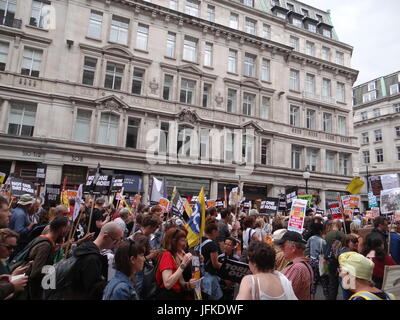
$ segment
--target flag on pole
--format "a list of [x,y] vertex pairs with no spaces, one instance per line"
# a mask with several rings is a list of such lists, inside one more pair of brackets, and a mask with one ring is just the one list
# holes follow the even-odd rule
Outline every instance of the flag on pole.
[[204,235],[205,221],[205,201],[204,188],[202,188],[197,199],[197,201],[194,207],[194,211],[192,213],[189,217],[189,221],[186,228],[188,232],[187,238],[188,242],[189,249],[193,247],[200,244],[201,237]]
[[176,215],[182,218],[183,217],[184,207],[184,201],[181,197],[179,191],[178,191],[175,186],[171,200],[171,208],[173,215]]
[[360,192],[364,184],[364,183],[359,177],[355,177],[349,184],[346,189],[346,191],[350,192],[351,194],[356,195]]
[[151,195],[150,201],[153,201],[158,203],[161,198],[164,198],[165,190],[164,192],[165,186],[165,180],[161,181],[154,177],[153,178],[153,179]]
[[3,184],[5,180],[6,174],[2,172],[0,172],[0,184]]
[[73,222],[78,217],[80,210],[80,204],[84,202],[82,199],[83,191],[83,184],[81,184],[78,189],[77,195],[75,199],[75,203],[73,215]]

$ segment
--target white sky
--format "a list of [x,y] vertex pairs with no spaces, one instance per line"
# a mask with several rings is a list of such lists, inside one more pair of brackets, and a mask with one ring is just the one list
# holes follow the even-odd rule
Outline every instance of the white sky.
[[400,22],[400,0],[303,0],[302,2],[326,11],[330,8],[332,21],[340,41],[348,44],[354,47],[352,62],[352,68],[359,70],[359,75],[357,80],[355,86],[385,75],[400,71],[400,36],[399,32]]

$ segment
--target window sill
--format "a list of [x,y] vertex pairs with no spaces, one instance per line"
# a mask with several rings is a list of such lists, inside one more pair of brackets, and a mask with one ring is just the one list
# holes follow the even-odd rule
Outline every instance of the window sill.
[[134,51],[148,54],[149,52],[149,51],[141,49],[139,49],[135,48]]
[[165,59],[167,59],[176,61],[176,58],[174,57],[164,56]]
[[195,62],[182,59],[182,62],[184,62],[192,64],[199,65],[199,63]]
[[301,92],[296,90],[289,89],[289,92],[296,93],[297,94],[301,94]]
[[108,43],[113,44],[119,45],[124,47],[128,48],[130,47],[126,44],[119,43],[117,42],[113,42],[109,40]]
[[336,101],[336,103],[344,106],[347,106],[347,103],[342,101]]
[[214,69],[214,67],[208,66],[204,66],[206,65],[202,66],[205,68],[213,71]]
[[261,80],[262,83],[266,83],[267,84],[272,85],[272,82],[270,81],[265,80]]
[[100,39],[94,38],[87,36],[85,38],[89,40],[96,41],[100,43],[103,41]]
[[383,140],[381,141],[375,141],[372,143],[377,144],[378,144],[383,142]]
[[368,143],[362,143],[361,146],[368,146],[370,144]]
[[239,75],[238,73],[230,72],[228,70],[227,74],[236,76],[240,76]]
[[50,32],[48,31],[50,30],[42,28],[35,26],[27,24],[26,23],[25,27],[33,29],[42,31],[46,32]]

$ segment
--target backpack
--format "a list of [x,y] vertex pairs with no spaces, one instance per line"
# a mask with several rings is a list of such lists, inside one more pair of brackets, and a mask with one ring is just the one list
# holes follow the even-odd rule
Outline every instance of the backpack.
[[10,271],[13,272],[16,268],[21,266],[27,263],[28,261],[29,255],[32,249],[37,245],[45,241],[51,241],[46,237],[38,237],[34,239],[11,260],[9,264]]
[[[365,300],[383,300],[383,299],[376,295],[370,292],[366,291],[360,291],[351,296],[349,300],[353,300],[353,298],[358,297],[360,297],[364,299]],[[385,293],[387,298],[386,300],[396,300],[396,298],[394,294],[383,292]]]
[[[150,263],[146,260],[144,264],[143,271],[143,282],[141,296],[143,300],[155,300],[159,288],[156,281],[156,275],[158,268],[160,261],[161,263],[162,254],[158,253],[156,258],[153,260],[157,261],[155,265]],[[161,253],[163,253],[162,250]]]

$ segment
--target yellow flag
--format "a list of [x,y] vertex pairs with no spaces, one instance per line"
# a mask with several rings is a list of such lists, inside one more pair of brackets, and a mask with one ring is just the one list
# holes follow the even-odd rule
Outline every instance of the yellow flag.
[[0,184],[3,184],[5,180],[6,174],[2,172],[0,172]]
[[188,244],[189,248],[199,245],[201,237],[204,235],[205,221],[205,207],[206,209],[205,200],[204,189],[202,188],[199,194],[194,210],[190,216],[188,224],[186,228],[188,232],[187,238],[188,240]]
[[189,218],[192,214],[192,209],[188,200],[186,199],[184,203],[184,206],[186,213],[188,216]]
[[359,194],[364,184],[364,182],[358,177],[356,177],[350,182],[346,189],[346,191],[347,191],[354,195]]

